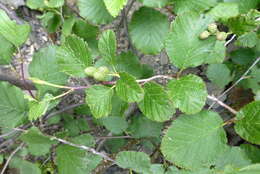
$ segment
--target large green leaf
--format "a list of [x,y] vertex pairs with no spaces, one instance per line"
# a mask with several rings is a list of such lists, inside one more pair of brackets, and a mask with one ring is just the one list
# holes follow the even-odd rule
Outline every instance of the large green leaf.
[[16,158],[12,158],[12,160],[10,162],[10,168],[14,168],[18,169],[19,173],[20,174],[41,174],[41,171],[38,165],[34,163],[32,163],[28,161],[21,158],[14,157]]
[[141,2],[146,6],[151,7],[156,7],[161,8],[165,6],[169,3],[169,0],[138,0]]
[[231,72],[228,67],[224,64],[212,64],[210,65],[209,65],[207,70],[206,73],[207,76],[211,82],[218,86],[218,87],[223,88],[232,80]]
[[137,172],[144,173],[148,173],[151,171],[149,170],[151,165],[149,156],[143,152],[127,151],[122,151],[117,154],[116,161],[117,165],[118,165],[123,168],[128,168],[133,170]]
[[[33,59],[29,66],[29,72],[31,77],[37,78],[41,80],[47,81],[47,82],[59,85],[64,85],[67,81],[68,78],[66,74],[62,72],[59,72],[59,68],[57,63],[56,54],[55,48],[52,46],[50,46],[46,48],[43,48],[38,52],[34,55]],[[50,86],[40,85],[36,85],[36,86],[39,91],[40,95],[44,95],[46,92],[50,92],[54,93],[58,91],[58,88],[55,88]]]
[[249,165],[245,167],[241,168],[238,168],[230,166],[231,165],[226,166],[226,168],[224,172],[221,173],[226,174],[259,174],[260,172],[260,164],[252,164],[254,165]]
[[28,110],[28,104],[27,100],[24,99],[24,95],[23,91],[16,87],[4,82],[0,82],[0,99],[1,97],[0,104],[0,127],[5,128],[13,128],[17,126],[22,120],[26,119],[26,117]]
[[118,16],[119,13],[127,3],[127,0],[104,0],[104,2],[106,6],[106,7],[110,14],[114,17]]
[[27,24],[19,25],[14,21],[10,20],[6,13],[1,8],[0,11],[0,34],[17,47],[21,46],[28,38],[30,31],[30,25]]
[[91,154],[85,151],[75,147],[73,147],[66,145],[61,145],[56,149],[57,158],[56,162],[58,167],[58,173],[61,174],[73,174],[71,173],[80,174],[90,174],[92,170],[96,168],[99,163],[101,162],[102,158],[98,156],[94,155]]
[[179,108],[182,112],[189,114],[193,114],[198,112],[202,109],[205,104],[207,97],[207,93],[206,86],[202,79],[199,77],[195,75],[189,75],[182,77],[179,79],[170,81],[168,85],[169,93],[170,96],[173,101],[175,106]]
[[112,64],[113,66],[116,62],[115,63],[116,53],[116,49],[117,47],[116,42],[116,38],[115,33],[111,30],[107,30],[103,32],[101,37],[98,43],[98,47],[101,54],[103,58],[106,62]]
[[255,101],[243,107],[239,112],[236,117],[238,121],[235,122],[235,129],[238,134],[244,139],[252,143],[256,144],[260,144],[260,101]]
[[1,52],[0,57],[0,65],[3,64],[9,64],[11,63],[11,59],[13,55],[14,51],[15,53],[15,48],[13,44],[7,40],[0,34],[0,54]]
[[105,24],[111,22],[113,19],[113,17],[111,16],[106,8],[105,4],[103,0],[79,0],[78,2],[78,6],[80,11],[80,15],[90,21],[94,23],[95,24]]
[[44,1],[45,0],[27,0],[26,3],[27,6],[32,9],[38,9],[46,7]]
[[65,42],[61,47],[57,48],[57,52],[56,54],[60,70],[61,71],[73,76],[81,77],[85,77],[84,69],[87,67],[92,65],[93,60],[92,60],[90,51],[88,47],[88,44],[82,39],[76,36],[68,36]]
[[255,146],[248,144],[244,144],[240,145],[240,148],[244,151],[246,155],[252,162],[253,163],[260,163],[260,149],[256,146]]
[[167,17],[159,12],[151,8],[144,7],[135,12],[130,23],[129,24],[129,33],[131,37],[133,44],[142,52],[146,54],[156,54],[160,52],[164,45],[164,42],[167,36],[167,34],[169,30],[169,23]]
[[199,113],[194,115],[183,115],[177,118],[172,124],[168,130],[162,141],[161,148],[162,152],[166,159],[172,162],[176,165],[183,168],[190,169],[197,169],[208,166],[212,165],[217,158],[219,154],[223,153],[226,147],[227,140],[225,132],[222,127],[223,121],[220,116],[216,113],[208,111],[203,111]]
[[119,97],[123,100],[129,103],[134,102],[138,102],[143,99],[144,93],[143,89],[141,87],[136,81],[136,79],[132,76],[124,72],[123,72],[121,73],[120,74],[120,79],[117,81],[116,86],[116,92]]
[[217,20],[221,19],[225,19],[223,20],[239,15],[239,8],[237,3],[220,3],[212,9],[208,14],[212,16]]
[[52,8],[58,8],[63,6],[64,4],[64,0],[46,0],[48,1],[45,0],[44,2],[47,7]]
[[104,117],[109,115],[112,109],[112,105],[113,89],[102,85],[95,85],[93,86],[92,86],[86,90],[86,102],[90,108],[90,109],[92,113],[95,118],[99,118]]
[[257,8],[257,7],[260,2],[259,0],[224,0],[224,2],[234,2],[238,4],[239,5],[239,9],[240,13],[245,13],[249,11],[250,9]]
[[179,16],[174,20],[173,25],[173,31],[170,33],[166,42],[166,50],[170,58],[172,64],[179,68],[184,69],[190,67],[195,67],[200,65],[204,63],[220,63],[224,60],[225,56],[225,50],[224,41],[216,41],[216,37],[212,36],[207,39],[203,40],[199,39],[199,35],[205,30],[206,30],[209,24],[213,22],[211,17],[197,14],[193,12],[189,12]]
[[174,5],[174,11],[178,14],[189,11],[192,11],[201,12],[210,8],[211,7],[215,6],[218,0],[170,0]]
[[102,119],[102,122],[105,127],[114,134],[120,134],[122,133],[127,129],[128,125],[127,120],[126,122],[125,118],[116,116],[108,116],[110,117],[106,117]]
[[33,155],[38,156],[44,155],[50,152],[50,149],[52,145],[56,143],[53,139],[52,141],[49,137],[43,135],[38,128],[34,127],[31,128],[20,136],[21,140],[25,142],[28,146],[28,148],[29,152]]
[[152,82],[150,83],[146,83],[144,86],[145,95],[142,101],[138,103],[138,105],[143,114],[148,118],[154,121],[162,122],[170,119],[175,111],[174,106],[170,99],[168,95],[161,85],[160,85],[156,83]]
[[249,32],[247,33],[246,33],[242,35],[239,37],[238,38],[236,42],[236,45],[244,47],[248,47],[250,48],[255,47],[259,39],[256,32]]

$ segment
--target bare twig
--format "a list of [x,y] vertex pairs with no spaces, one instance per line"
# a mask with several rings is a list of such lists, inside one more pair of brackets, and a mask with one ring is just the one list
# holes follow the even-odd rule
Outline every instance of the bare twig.
[[238,112],[232,108],[221,101],[216,98],[217,97],[211,96],[207,96],[208,99],[209,97],[209,99],[214,101],[218,103],[218,104],[222,106],[228,110],[232,113],[236,115]]
[[236,37],[235,33],[230,39],[231,40],[229,40],[225,43],[225,47],[229,45]]
[[14,20],[19,24],[23,24],[23,21],[17,17],[17,16],[14,11],[10,10],[1,2],[0,3],[0,9],[4,10],[10,18]]
[[[237,85],[239,84],[237,83],[241,83],[239,82],[245,79],[247,75],[254,66],[260,61],[260,57],[258,58],[254,61],[254,62],[248,69],[241,77],[241,78],[238,79],[231,87],[224,91],[221,95],[217,97],[218,100],[226,94]],[[210,109],[218,102],[214,102],[209,108]]]
[[150,78],[139,80],[136,81],[139,83],[146,83],[152,81],[156,79],[166,79],[170,80],[174,78],[173,77],[165,75],[158,75],[154,76]]
[[96,139],[107,139],[105,140],[110,139],[130,139],[134,137],[128,136],[99,136],[101,137],[96,137]]
[[4,174],[6,169],[7,169],[8,166],[10,162],[13,157],[24,145],[24,143],[21,143],[10,155],[5,164],[1,172],[1,174]]
[[[24,86],[28,89],[27,90],[31,97],[35,99],[36,98],[32,92],[31,89],[28,88],[27,85],[25,77],[24,66],[24,61],[22,58],[21,62],[22,61],[20,66],[21,68],[21,74],[22,80],[26,86]],[[18,49],[20,54],[21,56],[21,53],[19,49]]]

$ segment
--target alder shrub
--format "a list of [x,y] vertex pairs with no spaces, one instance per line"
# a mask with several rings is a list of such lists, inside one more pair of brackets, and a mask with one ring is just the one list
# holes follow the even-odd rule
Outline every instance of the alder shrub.
[[[24,89],[5,82],[0,82],[0,104],[1,150],[0,161],[3,173],[15,168],[22,174],[35,174],[46,173],[73,174],[101,173],[111,166],[127,170],[131,173],[156,174],[260,174],[260,168],[260,63],[260,34],[259,29],[260,23],[259,0],[96,0],[78,0],[76,6],[78,10],[62,0],[27,0],[26,5],[29,9],[41,12],[39,18],[44,28],[51,34],[56,34],[59,42],[54,42],[34,53],[32,61],[29,65],[29,78],[24,77],[23,67],[21,78],[24,83]],[[28,39],[32,27],[28,22],[18,23],[0,8],[0,64],[11,65],[11,60],[14,54],[19,54],[23,58],[20,49]],[[147,65],[140,63],[138,55],[156,55],[165,50],[171,64],[180,70],[175,74],[154,74],[151,68]],[[118,52],[117,27],[125,27],[131,45],[127,52]],[[238,87],[248,92],[240,95],[252,95],[247,102],[237,107],[228,93]],[[227,127],[235,131],[232,136],[240,136],[240,141],[232,146],[227,136]],[[78,93],[83,95],[85,100],[70,104],[62,101]],[[224,91],[218,96],[210,95],[206,87],[206,82]],[[200,67],[202,73],[188,73],[190,68]],[[70,79],[89,82],[81,86],[76,83],[69,83]],[[105,24],[113,24],[117,26],[112,29],[104,29]],[[217,104],[222,109],[213,110]],[[158,83],[159,79],[163,79],[164,83]],[[229,45],[233,46],[232,50],[227,49]],[[32,92],[31,85],[37,90]],[[226,99],[221,98],[226,95]]]

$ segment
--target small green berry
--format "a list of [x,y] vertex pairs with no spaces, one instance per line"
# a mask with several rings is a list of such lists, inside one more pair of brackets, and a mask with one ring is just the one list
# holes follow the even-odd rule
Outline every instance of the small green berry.
[[97,68],[90,66],[92,67],[88,67],[84,70],[87,76],[93,76],[94,74],[97,70]]
[[102,67],[99,67],[97,71],[102,73],[107,74],[110,72],[108,68],[104,66],[100,66]]
[[93,76],[95,80],[100,81],[104,81],[106,77],[106,74],[103,73],[98,71],[96,72],[95,72]]
[[208,30],[211,34],[215,34],[218,30],[216,23],[213,23],[208,25]]
[[208,38],[210,35],[211,34],[207,31],[203,31],[200,35],[199,38],[203,40]]
[[218,32],[216,36],[217,40],[221,41],[225,41],[228,35],[226,32]]

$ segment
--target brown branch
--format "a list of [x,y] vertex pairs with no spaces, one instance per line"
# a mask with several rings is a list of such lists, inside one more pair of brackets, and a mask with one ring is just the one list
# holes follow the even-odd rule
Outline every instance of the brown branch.
[[224,103],[216,98],[217,97],[211,96],[207,96],[207,98],[214,101],[220,105],[228,110],[235,115],[238,113],[237,111]]

